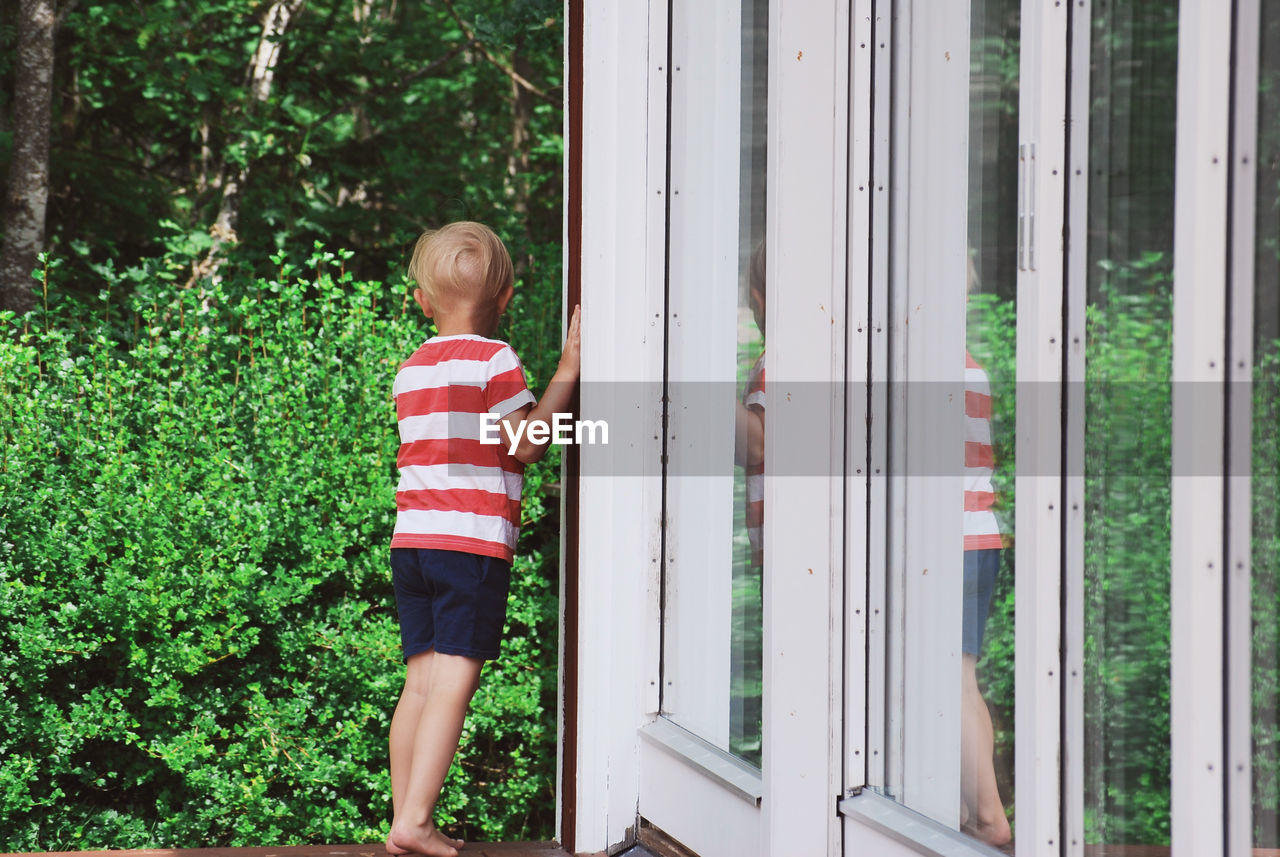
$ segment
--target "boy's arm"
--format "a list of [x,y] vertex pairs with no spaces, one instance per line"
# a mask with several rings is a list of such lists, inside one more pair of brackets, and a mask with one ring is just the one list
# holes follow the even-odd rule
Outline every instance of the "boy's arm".
[[517,428],[521,423],[538,421],[549,425],[553,423],[554,414],[567,412],[580,374],[580,307],[575,307],[570,322],[567,337],[557,370],[548,384],[541,400],[533,405],[526,405],[500,420],[508,449],[519,438],[512,455],[525,464],[536,462],[543,457],[550,443],[550,436],[540,442],[531,440],[528,431]]

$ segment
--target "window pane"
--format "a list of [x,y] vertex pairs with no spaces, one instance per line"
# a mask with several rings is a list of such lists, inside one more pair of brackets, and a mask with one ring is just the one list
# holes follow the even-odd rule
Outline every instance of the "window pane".
[[1262,13],[1258,121],[1259,130],[1254,312],[1253,495],[1252,597],[1253,601],[1253,841],[1256,848],[1280,848],[1280,0],[1262,0]]
[[740,175],[741,198],[738,263],[740,288],[737,305],[737,386],[739,405],[735,422],[734,539],[732,603],[730,750],[758,767],[761,763],[763,651],[763,602],[762,598],[764,499],[763,433],[764,429],[765,259],[765,187],[768,0],[742,0],[742,137]]
[[668,306],[668,415],[664,589],[662,713],[675,723],[758,767],[761,753],[763,515],[765,142],[768,8],[766,0],[679,0],[672,4]]
[[1018,0],[972,0],[971,8],[968,245],[965,405],[966,425],[964,520],[964,615],[962,623],[961,829],[982,840],[999,845],[1009,837],[1014,789],[1014,555],[1013,551],[1016,345],[1019,8]]
[[1085,711],[1085,837],[1088,844],[1169,844],[1170,815],[1170,669],[1171,349],[1173,198],[1178,4],[1159,0],[1095,3],[1091,39],[1089,142],[1088,303],[1086,312],[1084,701]]
[[897,320],[890,349],[890,445],[887,696],[885,792],[914,810],[992,845],[1010,841],[1013,791],[1014,620],[1013,559],[1017,254],[1019,0],[973,0],[939,19],[934,3],[914,2],[911,35],[896,38],[895,76],[911,82],[909,100],[895,100],[893,155],[912,164],[910,180],[895,187],[894,203],[913,214],[892,221],[907,228],[892,235],[890,317]]

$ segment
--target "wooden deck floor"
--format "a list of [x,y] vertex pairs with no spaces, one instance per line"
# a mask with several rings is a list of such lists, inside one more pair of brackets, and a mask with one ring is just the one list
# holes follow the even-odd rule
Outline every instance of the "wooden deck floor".
[[[0,854],[0,857],[388,857],[382,844],[372,845],[293,846],[270,848],[217,848],[114,851],[49,852],[37,855]],[[468,842],[460,857],[573,857],[555,842],[497,843]]]

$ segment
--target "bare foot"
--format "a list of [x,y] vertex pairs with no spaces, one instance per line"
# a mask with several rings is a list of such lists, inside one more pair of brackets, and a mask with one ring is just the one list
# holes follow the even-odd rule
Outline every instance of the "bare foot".
[[386,840],[385,847],[386,852],[394,857],[401,857],[413,853],[402,849],[401,849],[394,845],[389,834]]
[[388,853],[397,857],[404,855],[424,855],[424,857],[457,857],[458,851],[466,846],[462,840],[453,839],[444,835],[434,824],[419,828],[406,826],[399,828],[394,824],[388,837],[386,845]]
[[1011,829],[1007,819],[1002,814],[986,822],[979,816],[976,820],[972,818],[962,824],[962,831],[969,835],[997,848],[1006,844],[1011,840]]

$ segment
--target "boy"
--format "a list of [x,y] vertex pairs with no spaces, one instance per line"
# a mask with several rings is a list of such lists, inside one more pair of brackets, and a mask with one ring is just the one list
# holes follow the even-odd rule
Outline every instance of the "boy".
[[[580,313],[575,307],[560,364],[540,403],[527,389],[520,361],[509,345],[491,338],[513,293],[513,268],[505,247],[493,232],[479,223],[458,222],[420,236],[409,269],[418,286],[412,295],[426,316],[435,320],[439,334],[422,345],[400,368],[393,386],[401,441],[398,457],[397,521],[391,545],[393,579],[407,671],[405,685],[390,727],[390,764],[394,817],[386,845],[388,853],[454,857],[463,843],[445,836],[434,826],[433,811],[459,741],[466,710],[477,687],[483,662],[498,657],[513,555],[519,528],[523,466],[541,458],[549,441],[538,442],[515,428],[528,419],[551,423],[553,414],[567,409],[579,372]],[[504,444],[481,443],[482,414],[495,414],[507,437]]]
[[961,736],[962,794],[962,830],[998,848],[1011,840],[1011,828],[1000,797],[994,766],[994,734],[993,723],[976,677],[976,665],[981,652],[985,626],[990,610],[1004,541],[993,508],[996,498],[992,482],[994,462],[991,426],[992,401],[987,373],[965,350],[965,441],[963,539],[962,697]]

